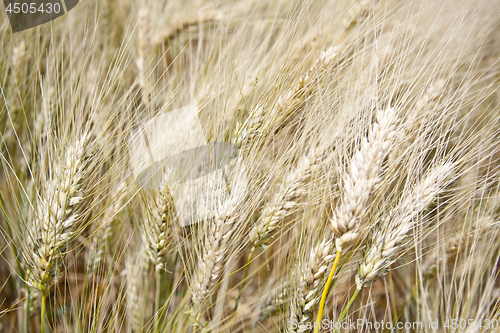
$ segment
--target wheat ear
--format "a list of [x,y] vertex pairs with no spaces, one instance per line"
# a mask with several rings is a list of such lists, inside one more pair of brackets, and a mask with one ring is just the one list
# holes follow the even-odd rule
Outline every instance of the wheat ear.
[[251,111],[245,122],[239,126],[236,142],[238,145],[244,148],[249,145],[255,143],[255,138],[262,133],[266,133],[274,124],[283,122],[290,114],[294,110],[299,106],[314,89],[314,81],[321,76],[337,56],[336,48],[331,47],[321,52],[321,53],[315,60],[304,76],[298,78],[291,88],[280,95],[276,103],[270,109],[266,109],[262,106],[255,106]]
[[197,318],[201,317],[201,311],[200,307],[203,301],[212,294],[215,286],[222,274],[228,247],[228,241],[232,234],[234,223],[238,216],[237,211],[238,201],[235,199],[229,199],[223,206],[212,224],[210,225],[208,234],[203,247],[203,252],[197,263],[192,291],[192,300],[195,311],[198,311]]
[[87,214],[80,209],[85,198],[85,189],[88,182],[86,178],[90,172],[90,140],[88,132],[85,132],[80,139],[66,150],[62,163],[54,163],[55,174],[51,178],[37,208],[37,213],[33,222],[31,238],[28,242],[31,248],[30,254],[26,259],[28,265],[27,274],[27,282],[35,291],[42,293],[41,306],[41,332],[45,332],[46,297],[51,286],[57,282],[63,273],[63,264],[68,251],[68,246],[83,230],[81,223]]
[[295,332],[306,332],[309,328],[308,321],[312,318],[314,310],[319,303],[322,289],[321,286],[329,266],[336,256],[332,254],[333,246],[333,239],[324,240],[313,249],[308,262],[304,264],[302,269],[298,287],[292,307],[292,312],[290,319],[290,331]]
[[143,242],[147,256],[155,267],[155,282],[156,286],[155,303],[155,321],[154,332],[158,333],[160,322],[161,282],[161,271],[164,270],[168,252],[170,247],[172,231],[174,226],[174,220],[176,216],[174,212],[174,202],[168,187],[167,175],[164,173],[162,182],[160,184],[160,189],[154,198],[153,202],[149,204],[144,214],[144,222],[141,227]]
[[250,261],[254,251],[258,248],[268,246],[273,240],[280,228],[280,224],[283,219],[295,212],[299,205],[299,200],[305,192],[306,184],[306,180],[310,177],[320,164],[326,157],[329,150],[324,148],[317,154],[313,148],[308,155],[304,156],[300,159],[296,168],[288,175],[279,191],[275,193],[270,201],[265,206],[259,219],[254,227],[250,230],[249,237],[252,247],[247,261],[244,279],[240,286],[238,295],[235,302],[234,312],[236,312],[241,294],[246,282]]
[[367,285],[371,284],[374,280],[383,275],[387,270],[397,259],[396,253],[401,250],[403,242],[406,238],[408,233],[415,224],[415,216],[421,212],[434,198],[443,189],[453,172],[455,165],[452,163],[443,163],[431,171],[424,180],[417,185],[412,191],[395,209],[391,211],[387,217],[388,222],[379,229],[372,237],[373,242],[367,249],[363,259],[359,266],[355,278],[357,288],[339,317],[338,322],[342,321],[362,288]]
[[144,222],[141,229],[146,252],[149,258],[154,265],[157,271],[165,268],[165,263],[170,241],[169,233],[173,225],[175,216],[173,199],[167,185],[167,179],[165,174],[159,191],[145,213]]
[[50,286],[58,280],[61,275],[62,263],[66,255],[68,245],[80,232],[79,224],[82,220],[83,214],[77,211],[84,199],[85,195],[84,191],[86,182],[85,178],[89,171],[90,143],[88,134],[84,134],[74,145],[68,148],[63,163],[55,165],[55,176],[50,180],[47,190],[38,206],[38,211],[35,218],[32,260],[29,261],[30,267],[28,282],[31,286],[45,294]]
[[387,154],[392,142],[396,135],[396,118],[394,108],[390,107],[382,111],[377,111],[376,117],[376,121],[371,128],[367,137],[363,138],[361,146],[352,158],[349,170],[344,178],[344,196],[330,221],[332,228],[336,235],[336,244],[337,250],[342,251],[343,247],[355,241],[359,235],[359,227],[366,210],[368,201],[374,187],[379,183],[383,160]]
[[295,212],[299,205],[299,200],[306,190],[306,180],[310,177],[327,155],[327,150],[323,149],[318,155],[314,149],[308,155],[301,157],[297,165],[286,177],[282,185],[269,201],[264,207],[261,215],[253,228],[250,230],[249,237],[254,249],[267,246],[271,243],[280,227],[280,222],[285,218]]
[[321,52],[319,56],[315,59],[305,75],[299,78],[292,89],[280,96],[277,103],[277,108],[275,112],[277,114],[279,109],[290,109],[298,105],[295,103],[300,103],[304,96],[311,92],[313,88],[311,84],[315,78],[319,76],[337,56],[337,49],[332,46]]
[[404,199],[388,217],[389,222],[374,234],[372,243],[367,250],[356,274],[356,282],[359,288],[372,282],[377,278],[385,273],[391,264],[397,259],[396,254],[399,250],[408,233],[416,223],[415,217],[426,207],[443,188],[453,171],[455,165],[452,163],[443,163],[430,172],[424,180],[414,188],[408,197]]

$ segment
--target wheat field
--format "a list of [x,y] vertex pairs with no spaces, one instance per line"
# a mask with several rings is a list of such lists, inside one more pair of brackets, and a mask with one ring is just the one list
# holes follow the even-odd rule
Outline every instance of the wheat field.
[[2,6],[0,24],[0,332],[11,332],[500,332],[500,47],[500,2],[493,0],[261,0],[210,1],[197,0],[82,0],[72,11],[48,23],[14,34]]

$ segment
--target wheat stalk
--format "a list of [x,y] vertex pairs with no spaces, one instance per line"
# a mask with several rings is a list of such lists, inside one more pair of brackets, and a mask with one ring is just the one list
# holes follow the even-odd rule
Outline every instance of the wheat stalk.
[[[344,183],[345,193],[330,222],[332,228],[336,235],[336,258],[326,282],[320,302],[317,319],[317,323],[321,322],[324,307],[329,288],[342,253],[343,247],[350,244],[358,239],[359,235],[359,228],[366,211],[368,202],[372,191],[380,180],[380,174],[382,170],[382,163],[396,134],[396,125],[397,121],[394,108],[389,107],[382,111],[380,109],[376,114],[376,121],[371,127],[367,137],[363,138],[361,146],[354,155],[351,162],[349,171],[344,178]],[[319,325],[315,325],[315,333],[319,331]]]
[[270,293],[259,306],[259,319],[262,320],[267,317],[271,316],[281,310],[286,305],[289,298],[288,294],[290,290],[289,286],[284,286],[286,287],[281,286],[276,289],[281,291],[274,293]]

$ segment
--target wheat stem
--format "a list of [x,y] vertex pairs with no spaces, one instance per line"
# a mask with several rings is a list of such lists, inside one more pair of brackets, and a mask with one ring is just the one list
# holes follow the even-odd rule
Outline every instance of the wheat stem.
[[155,303],[155,324],[154,333],[158,333],[159,331],[160,314],[159,313],[161,293],[161,270],[159,269],[155,269],[156,286]]
[[44,292],[42,295],[41,313],[41,333],[45,333],[45,324],[46,306],[46,296]]
[[319,327],[322,318],[325,305],[326,299],[327,298],[330,285],[333,279],[333,277],[341,255],[341,250],[337,249],[335,260],[329,275],[322,294],[320,302],[320,306],[318,311],[317,322],[318,325],[313,325],[315,326],[314,333],[318,333],[319,331]]
[[255,249],[253,248],[252,248],[248,256],[247,262],[245,266],[246,266],[245,271],[244,277],[242,282],[239,288],[238,295],[236,299],[235,300],[235,305],[233,311],[235,315],[238,307],[240,298],[242,293],[242,291],[246,283],[247,278],[249,270],[250,262]]
[[29,332],[29,326],[30,300],[31,297],[30,296],[29,290],[27,287],[26,293],[27,293],[25,302],[24,307],[24,332],[27,333]]
[[[342,312],[339,318],[338,317],[338,322],[341,323],[345,316],[348,310],[357,297],[359,293],[362,288],[362,286],[357,286],[355,291],[353,295],[350,299],[348,303]],[[337,329],[335,329],[334,332],[335,333],[337,332]]]

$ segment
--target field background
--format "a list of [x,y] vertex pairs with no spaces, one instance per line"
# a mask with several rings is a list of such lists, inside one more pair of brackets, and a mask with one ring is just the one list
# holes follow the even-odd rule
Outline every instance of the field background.
[[[500,2],[493,0],[360,0],[274,1],[82,0],[73,10],[51,22],[13,35],[2,4],[0,15],[0,332],[308,332],[318,317],[332,321],[400,322],[403,328],[341,328],[339,332],[497,332],[499,316],[500,196]],[[239,154],[223,170],[235,186],[203,194],[193,188],[192,196],[209,194],[211,216],[185,226],[179,221],[173,198],[178,189],[160,164],[161,188],[153,190],[139,187],[134,177],[131,138],[153,117],[193,104],[207,141],[237,144]],[[424,329],[403,327],[414,322],[424,323]],[[437,321],[438,329],[427,326]]]

